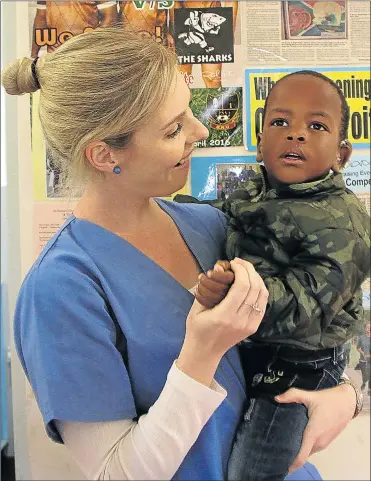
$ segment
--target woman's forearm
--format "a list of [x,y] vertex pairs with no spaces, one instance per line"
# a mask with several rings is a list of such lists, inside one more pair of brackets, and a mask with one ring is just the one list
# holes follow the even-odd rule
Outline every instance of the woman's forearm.
[[154,480],[171,479],[196,440],[203,427],[217,408],[225,398],[226,392],[214,380],[210,382],[210,388],[196,381],[182,372],[174,365],[169,372],[167,381],[161,394],[147,414],[140,417],[138,421],[124,420],[97,423],[65,422],[56,423],[66,446],[74,457],[87,479],[122,479],[139,480],[143,479]]

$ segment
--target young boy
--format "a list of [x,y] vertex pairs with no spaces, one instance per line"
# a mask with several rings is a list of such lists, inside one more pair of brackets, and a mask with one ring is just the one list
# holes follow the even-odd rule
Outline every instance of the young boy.
[[[354,335],[362,319],[361,284],[370,274],[370,218],[354,194],[346,188],[340,171],[348,161],[352,150],[351,145],[346,139],[349,121],[349,109],[343,94],[334,82],[315,71],[300,71],[286,76],[274,85],[265,103],[262,132],[258,136],[257,162],[264,162],[260,175],[248,180],[244,188],[236,191],[220,206],[229,216],[226,253],[229,260],[238,257],[251,261],[269,289],[269,299],[264,318],[257,333],[242,343],[240,351],[246,380],[249,403],[230,457],[228,478],[235,480],[283,480],[299,450],[308,418],[306,408],[300,404],[277,404],[273,398],[291,387],[313,390],[336,386],[345,366],[344,343]],[[223,298],[231,282],[231,274],[225,264],[201,276],[197,298],[204,306],[211,307]],[[250,309],[260,311],[258,298]]]

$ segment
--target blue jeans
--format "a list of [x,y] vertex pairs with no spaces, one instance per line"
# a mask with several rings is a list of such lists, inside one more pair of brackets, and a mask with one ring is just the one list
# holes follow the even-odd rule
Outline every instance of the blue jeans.
[[345,368],[345,358],[342,347],[317,351],[306,351],[284,346],[275,346],[246,342],[241,347],[241,356],[246,380],[248,397],[244,418],[237,432],[228,467],[228,479],[250,481],[280,481],[284,479],[300,448],[303,434],[308,421],[307,409],[304,405],[295,403],[281,404],[275,402],[274,397],[292,387],[310,390],[317,390],[336,386]]

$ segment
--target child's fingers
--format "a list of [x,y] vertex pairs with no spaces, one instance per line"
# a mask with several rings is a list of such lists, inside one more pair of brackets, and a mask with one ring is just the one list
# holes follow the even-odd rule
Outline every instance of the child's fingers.
[[200,295],[198,291],[197,292],[195,297],[197,301],[202,307],[207,309],[211,309],[217,305],[217,304],[218,303],[213,300],[206,297]]
[[223,272],[226,270],[218,263],[217,262],[214,266],[213,271],[216,272]]
[[221,301],[225,297],[226,291],[220,289],[216,292],[211,290],[206,287],[204,282],[201,281],[198,286],[197,290],[196,299],[204,306],[209,308],[213,307]]
[[214,270],[217,266],[219,269],[217,270],[223,269],[223,271],[227,271],[231,270],[231,265],[229,261],[225,260],[218,260],[215,265],[214,268]]
[[225,271],[221,272],[213,270],[214,271],[208,271],[207,273],[207,277],[218,283],[230,286],[232,284],[234,280],[234,275],[233,271]]
[[219,293],[222,292],[226,293],[229,289],[229,285],[219,282],[215,280],[204,275],[200,278],[199,283],[199,285],[202,285],[207,289],[215,293]]

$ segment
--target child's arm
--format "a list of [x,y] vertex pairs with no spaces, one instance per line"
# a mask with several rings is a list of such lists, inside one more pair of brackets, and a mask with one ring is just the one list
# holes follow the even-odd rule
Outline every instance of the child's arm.
[[282,268],[281,272],[274,276],[268,276],[256,269],[262,277],[269,292],[269,299],[264,321],[258,333],[263,337],[279,340],[288,336],[303,340],[317,348],[322,345],[322,335],[326,333],[326,343],[333,339],[336,346],[339,340],[347,340],[350,334],[357,326],[357,313],[362,311],[361,300],[359,295],[362,282],[370,275],[370,239],[366,236],[363,240],[352,230],[327,228],[306,237],[302,243],[300,253],[292,258],[289,268]]

